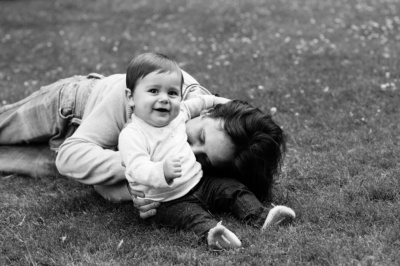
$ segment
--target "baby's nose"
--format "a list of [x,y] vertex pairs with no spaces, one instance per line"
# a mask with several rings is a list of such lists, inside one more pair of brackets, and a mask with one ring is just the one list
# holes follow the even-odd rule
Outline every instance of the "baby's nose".
[[159,102],[164,103],[168,103],[169,102],[168,97],[161,95],[160,94],[159,101]]

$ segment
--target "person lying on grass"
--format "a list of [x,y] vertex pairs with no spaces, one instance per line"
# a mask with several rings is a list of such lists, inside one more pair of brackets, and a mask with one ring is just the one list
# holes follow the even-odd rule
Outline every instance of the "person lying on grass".
[[[42,170],[45,158],[30,152],[38,143],[48,143],[48,147],[55,152],[48,159],[52,164],[55,154],[57,170],[63,175],[85,184],[94,185],[95,191],[105,198],[112,201],[121,201],[130,200],[131,196],[126,185],[125,170],[118,149],[118,136],[134,111],[129,101],[133,92],[126,87],[126,75],[117,74],[106,77],[96,74],[85,76],[76,76],[62,80],[44,87],[27,98],[16,103],[0,107],[0,145],[24,144],[27,146],[2,146],[0,156],[0,171],[37,175]],[[258,109],[240,102],[236,101],[217,106],[208,114],[191,119],[185,125],[189,143],[197,159],[206,170],[209,165],[216,167],[230,162],[233,154],[242,159],[234,160],[235,164],[245,163],[246,167],[237,167],[242,171],[239,178],[225,177],[220,173],[215,175],[205,173],[196,186],[183,197],[163,204],[136,199],[134,203],[139,210],[142,218],[163,212],[163,208],[170,207],[181,208],[179,200],[187,200],[196,202],[197,207],[208,209],[214,212],[231,212],[240,219],[245,220],[258,227],[264,228],[281,220],[281,213],[289,213],[292,218],[294,214],[282,207],[271,209],[263,206],[258,199],[267,195],[271,188],[273,178],[278,172],[285,146],[285,140],[283,132],[272,120],[270,116],[264,114]],[[269,144],[269,148],[264,151],[261,156],[251,149],[251,145],[246,146],[247,150],[239,149],[223,156],[221,161],[214,161],[221,153],[212,145],[221,137],[233,146],[234,138],[230,134],[249,136],[247,143],[252,139],[257,140],[257,133],[269,127],[271,131],[268,138],[258,138]],[[190,75],[183,71],[182,99],[187,100],[209,92],[198,84]],[[217,222],[206,218],[204,222],[211,229],[216,227]],[[201,131],[213,133],[204,141],[199,141]],[[263,126],[257,126],[261,120],[269,121],[271,125]],[[29,162],[37,157],[40,159],[33,165]],[[175,220],[165,219],[167,225]],[[154,71],[143,74],[142,79]],[[50,169],[46,174],[52,174]],[[136,191],[139,196],[145,196]],[[33,156],[26,157],[27,153]]]

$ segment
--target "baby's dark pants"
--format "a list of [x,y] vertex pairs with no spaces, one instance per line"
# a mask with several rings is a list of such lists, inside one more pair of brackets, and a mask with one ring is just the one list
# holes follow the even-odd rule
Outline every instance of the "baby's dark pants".
[[264,207],[262,204],[249,189],[237,180],[229,178],[223,178],[212,176],[204,176],[198,184],[186,195],[178,199],[171,201],[162,203],[157,209],[157,214],[150,219],[160,225],[172,228],[190,230],[200,237],[203,237],[211,228],[215,227],[218,221],[211,213],[230,213],[235,217],[252,225],[258,228],[262,226],[269,212],[270,208]]

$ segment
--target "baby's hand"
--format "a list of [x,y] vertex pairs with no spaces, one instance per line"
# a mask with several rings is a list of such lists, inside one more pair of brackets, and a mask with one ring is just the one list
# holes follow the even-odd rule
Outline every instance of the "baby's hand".
[[174,179],[177,178],[181,177],[182,168],[181,165],[181,161],[179,157],[172,157],[174,158],[169,158],[164,161],[163,167],[165,178],[167,182],[168,183]]

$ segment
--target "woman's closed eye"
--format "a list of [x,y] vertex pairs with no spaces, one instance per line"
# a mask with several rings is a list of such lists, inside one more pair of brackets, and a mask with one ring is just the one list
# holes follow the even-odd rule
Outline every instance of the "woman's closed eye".
[[204,129],[200,131],[199,139],[201,144],[205,144],[205,142],[206,138]]

